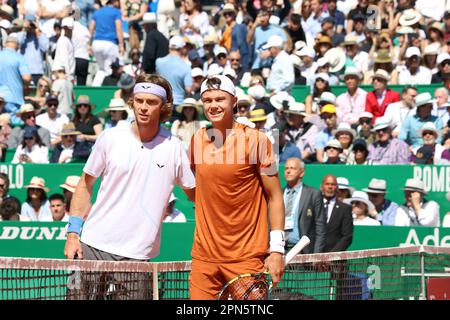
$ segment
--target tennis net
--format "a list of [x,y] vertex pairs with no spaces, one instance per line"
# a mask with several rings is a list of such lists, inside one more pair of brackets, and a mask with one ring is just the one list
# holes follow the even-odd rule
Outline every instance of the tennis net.
[[[287,265],[281,283],[271,291],[271,299],[292,300],[354,300],[385,299],[425,299],[427,293],[426,282],[427,278],[450,277],[450,248],[422,246],[414,246],[403,248],[393,248],[317,254],[299,255]],[[189,275],[191,268],[191,261],[150,263],[144,262],[125,262],[47,259],[17,258],[0,257],[0,300],[20,299],[55,300],[88,300],[189,299]]]

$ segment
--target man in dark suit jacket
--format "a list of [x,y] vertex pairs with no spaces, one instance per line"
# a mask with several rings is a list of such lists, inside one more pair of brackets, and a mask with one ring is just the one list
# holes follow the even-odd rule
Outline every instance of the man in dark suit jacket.
[[166,56],[169,52],[169,41],[157,28],[157,21],[155,13],[146,13],[143,18],[143,20],[141,23],[146,33],[146,37],[143,51],[142,60],[142,69],[147,73],[154,73],[156,69],[155,64],[156,59],[162,57]]
[[323,252],[325,247],[326,223],[326,213],[324,209],[323,197],[320,191],[304,184],[302,181],[305,165],[299,158],[290,158],[286,161],[284,174],[287,184],[284,193],[284,197],[286,213],[286,223],[285,228],[287,236],[287,247],[290,248],[298,242],[301,236],[305,235],[309,237],[311,242],[301,253],[314,253]]
[[329,252],[346,251],[352,242],[353,232],[353,225],[352,210],[351,206],[336,199],[337,190],[338,186],[336,177],[332,175],[326,175],[322,181],[321,189],[324,197],[325,205],[325,214],[327,218],[326,231],[326,237],[325,252]]

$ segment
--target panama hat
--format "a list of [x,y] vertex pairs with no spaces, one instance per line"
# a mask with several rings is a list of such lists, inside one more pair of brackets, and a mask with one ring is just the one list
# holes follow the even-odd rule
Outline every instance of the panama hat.
[[424,106],[425,105],[432,104],[433,102],[433,100],[431,94],[427,92],[419,94],[415,97],[415,103],[416,107]]
[[114,98],[112,99],[111,99],[108,107],[104,110],[105,112],[114,111],[126,111],[128,110],[127,106],[125,102],[122,98]]
[[338,140],[334,139],[333,139],[329,141],[328,142],[325,147],[324,150],[325,151],[326,151],[330,148],[333,148],[341,150],[343,149],[341,144]]
[[326,52],[324,56],[329,62],[330,66],[330,72],[333,73],[340,71],[344,66],[346,61],[346,56],[344,51],[340,48],[332,48]]
[[63,127],[60,133],[61,136],[75,135],[79,135],[82,134],[81,132],[76,130],[74,123],[70,122],[68,123],[63,125]]
[[306,107],[303,103],[297,102],[292,103],[294,104],[289,105],[289,109],[288,109],[284,111],[286,114],[295,114],[300,115],[305,117],[309,114],[306,113]]
[[236,13],[236,10],[233,4],[229,3],[228,3],[226,4],[225,4],[222,10],[222,13],[231,12]]
[[49,192],[49,190],[45,185],[45,181],[43,178],[34,176],[31,180],[29,184],[23,188],[35,188],[44,190],[45,192]]
[[349,76],[355,76],[360,80],[364,79],[363,78],[363,76],[362,72],[359,71],[358,68],[357,68],[353,66],[347,66],[345,70],[343,76],[342,74],[342,79],[344,79]]
[[343,202],[350,205],[354,202],[357,201],[365,203],[368,207],[368,210],[371,211],[374,209],[375,209],[375,207],[371,201],[370,201],[367,193],[363,191],[355,191],[352,193],[352,197],[348,199],[344,199]]
[[437,64],[440,64],[447,60],[450,60],[450,54],[446,52],[442,52],[444,53],[440,53],[437,58]]
[[358,120],[364,118],[374,119],[373,118],[373,114],[369,112],[365,111],[361,113]]
[[421,17],[421,14],[417,11],[414,9],[408,9],[404,11],[403,12],[401,16],[400,15],[399,24],[402,26],[411,26],[415,24],[420,21]]
[[364,188],[363,191],[367,193],[374,193],[381,194],[385,194],[387,193],[386,189],[387,189],[385,180],[373,178],[369,183],[368,188]]
[[238,100],[237,101],[237,105],[240,106],[251,106],[251,104],[252,104],[250,99],[249,96],[244,93],[238,93],[237,96]]
[[252,110],[250,113],[249,120],[252,122],[256,122],[265,121],[267,120],[267,116],[265,113],[264,109],[255,109],[257,110]]
[[382,79],[387,82],[390,81],[390,76],[386,70],[382,69],[377,69],[372,77],[374,79]]
[[24,114],[28,113],[32,113],[36,114],[37,112],[32,104],[28,103],[21,105],[20,109],[19,110],[16,114],[16,116],[20,117]]
[[320,103],[324,103],[336,105],[336,96],[331,92],[325,91],[320,95],[319,102]]
[[90,99],[88,95],[80,95],[77,99],[76,106],[81,105],[89,105],[91,108],[92,109],[95,107],[91,104]]
[[372,129],[373,132],[375,132],[382,129],[389,128],[391,127],[390,121],[385,117],[378,117],[375,121],[375,123]]
[[439,43],[434,43],[426,46],[423,53],[423,56],[430,55],[438,55],[439,53]]
[[349,34],[345,36],[344,42],[344,46],[351,45],[356,45],[358,42],[358,38],[355,36],[351,34]]
[[406,179],[405,187],[402,189],[405,191],[415,191],[419,192],[423,194],[426,194],[424,182],[419,179],[416,178]]
[[279,110],[287,104],[288,108],[295,103],[295,99],[285,91],[281,91],[270,98],[270,102],[275,109]]
[[439,136],[439,132],[436,127],[434,123],[432,122],[426,122],[419,131],[420,134],[423,135],[423,132],[426,131],[430,131],[434,132],[436,137]]
[[355,188],[351,187],[347,178],[343,177],[337,177],[338,190],[339,189],[344,189],[349,190],[351,194],[355,191]]
[[354,139],[356,135],[356,131],[353,129],[351,127],[348,123],[342,122],[344,123],[339,124],[338,128],[334,130],[333,131],[333,136],[337,138],[339,134],[345,132],[349,133],[352,137],[352,139]]
[[68,176],[65,181],[65,183],[60,185],[60,187],[73,193],[75,190],[80,180],[80,177],[78,176]]
[[196,109],[199,114],[202,111],[201,107],[194,98],[188,97],[183,100],[182,104],[181,104],[176,107],[176,111],[179,113],[182,113],[184,108],[187,107],[192,107]]

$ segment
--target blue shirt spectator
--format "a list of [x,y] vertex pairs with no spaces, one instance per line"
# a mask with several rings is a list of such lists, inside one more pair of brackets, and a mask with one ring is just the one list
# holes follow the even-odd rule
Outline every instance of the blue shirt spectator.
[[316,149],[324,150],[328,142],[334,138],[334,136],[331,131],[327,128],[325,128],[318,133],[316,137]]
[[266,63],[268,59],[261,61],[260,56],[259,56],[263,46],[267,43],[268,39],[273,35],[277,35],[281,37],[285,43],[287,40],[287,36],[283,29],[276,25],[270,24],[266,27],[259,26],[255,29],[254,40],[254,62],[251,69],[258,69],[264,67],[269,67],[270,65]]
[[44,65],[43,56],[49,47],[49,40],[46,35],[42,33],[38,36],[36,36],[35,32],[31,31],[32,32],[20,32],[17,34],[19,45],[19,51],[24,57],[29,67],[29,70],[32,75],[44,75]]
[[0,92],[3,93],[5,102],[6,102],[4,110],[10,114],[11,118],[11,122],[13,125],[22,124],[22,120],[15,115],[21,105],[24,104],[23,87],[23,81],[29,82],[31,79],[31,75],[27,64],[24,57],[19,53],[17,52],[18,44],[17,37],[10,36],[6,39],[5,48],[0,53],[0,75],[1,73],[0,82]]
[[[435,125],[437,130],[439,131],[443,128],[443,124],[441,119],[437,117],[430,114],[427,118],[423,119],[419,115],[409,115],[404,121],[401,126],[400,134],[399,134],[398,138],[414,148],[419,147],[423,145],[423,141],[420,130],[426,122],[433,122]],[[437,143],[441,143],[441,137],[438,137]]]
[[294,144],[288,141],[286,141],[286,143],[279,153],[279,164],[283,164],[290,158],[294,157],[300,159],[301,159],[301,154],[299,148]]
[[[173,91],[174,105],[178,105],[182,103],[188,90],[189,92],[192,85],[192,79],[190,66],[179,56],[179,50],[184,46],[184,42],[180,41],[181,37],[177,36],[171,39],[169,44],[170,52],[167,56],[156,59],[156,72],[168,80],[172,87]],[[176,41],[181,42],[177,46]],[[174,38],[178,39],[175,41],[173,40]]]
[[93,17],[94,22],[95,20],[95,27],[94,40],[100,40],[109,41],[118,44],[117,31],[116,32],[115,21],[117,20],[121,20],[121,10],[110,6],[106,6],[94,12]]

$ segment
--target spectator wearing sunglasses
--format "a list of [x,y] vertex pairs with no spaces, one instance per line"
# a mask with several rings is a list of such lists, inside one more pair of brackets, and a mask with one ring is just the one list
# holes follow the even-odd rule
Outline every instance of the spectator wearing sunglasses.
[[82,132],[78,137],[78,141],[85,141],[89,144],[93,145],[100,134],[103,130],[103,126],[98,117],[93,114],[92,111],[94,107],[91,103],[89,96],[85,95],[80,95],[77,100],[77,103],[75,107],[75,111],[73,119],[73,123],[74,123],[77,131]]
[[23,135],[22,142],[17,148],[11,163],[15,164],[22,163],[49,163],[48,154],[48,147],[43,144],[39,135],[36,127],[25,127]]
[[51,147],[53,147],[62,141],[59,135],[63,127],[63,125],[69,123],[69,119],[66,114],[62,114],[57,111],[58,107],[58,96],[49,95],[46,99],[45,106],[46,112],[41,114],[36,117],[36,121],[37,125],[46,129],[50,132]]
[[437,61],[436,61],[438,69],[438,72],[433,75],[431,81],[431,83],[440,83],[444,80],[443,79],[442,75],[450,73],[450,54],[447,52],[441,52],[437,57]]
[[408,157],[409,153],[408,146],[405,142],[398,139],[392,137],[392,129],[390,124],[385,117],[381,117],[376,120],[375,125],[373,129],[377,136],[377,141],[369,146],[369,154],[368,159],[373,161],[373,164],[408,164]]
[[40,108],[43,108],[45,104],[46,100],[46,98],[50,93],[52,82],[48,77],[44,76],[42,76],[37,82],[37,86],[35,96],[26,96],[24,97],[25,101],[30,101],[36,104],[39,104]]
[[50,139],[50,132],[45,128],[41,127],[36,124],[36,111],[32,104],[25,104],[21,106],[17,116],[21,118],[24,123],[24,126],[16,126],[11,132],[8,138],[8,148],[16,148],[23,142],[23,138],[26,128],[35,128],[42,142],[45,146],[50,147],[51,144]]

